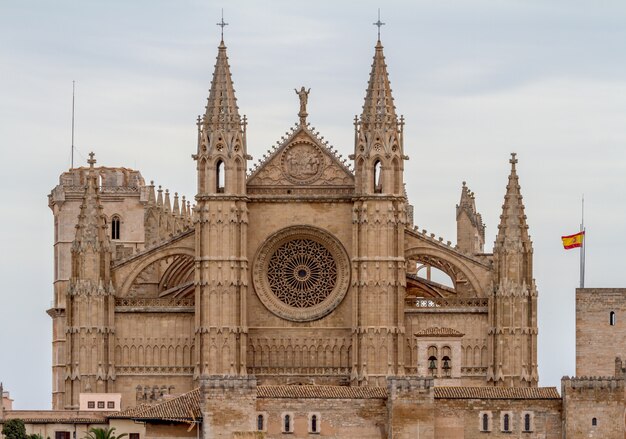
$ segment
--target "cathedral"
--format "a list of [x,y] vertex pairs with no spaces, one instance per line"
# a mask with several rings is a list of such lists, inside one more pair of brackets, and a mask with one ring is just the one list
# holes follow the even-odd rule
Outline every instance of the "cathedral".
[[[405,191],[404,174],[410,150],[405,149],[404,120],[396,111],[381,40],[377,41],[361,114],[355,118],[354,152],[344,160],[307,121],[308,89],[295,90],[300,101],[299,120],[255,166],[249,169],[246,118],[239,113],[225,41],[220,42],[205,111],[197,120],[197,147],[194,156],[198,188],[192,200],[147,183],[138,170],[100,165],[92,153],[87,165],[64,172],[48,199],[54,218],[54,302],[49,310],[53,331],[53,410],[78,413],[98,408],[115,410],[101,422],[110,425],[125,419],[144,423],[139,436],[224,438],[273,437],[416,438],[510,437],[511,433],[546,439],[566,437],[566,415],[578,419],[590,408],[574,402],[567,413],[565,398],[556,389],[537,386],[537,289],[533,276],[533,248],[524,211],[516,153],[510,156],[508,181],[501,181],[503,202],[494,248],[485,250],[485,227],[471,191],[463,182],[456,211],[456,244],[414,226],[413,210]],[[595,435],[570,437],[613,437],[610,416],[624,417],[624,377],[602,379],[564,379],[563,391],[586,401],[583,388],[609,393],[613,413],[605,411],[588,422]],[[443,272],[452,282],[440,283],[431,273]],[[612,374],[614,357],[608,357],[608,374]]]

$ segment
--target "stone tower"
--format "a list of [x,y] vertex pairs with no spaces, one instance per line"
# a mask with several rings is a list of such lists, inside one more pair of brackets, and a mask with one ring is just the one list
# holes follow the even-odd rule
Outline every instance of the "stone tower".
[[194,378],[211,375],[234,376],[246,374],[246,318],[245,305],[248,265],[246,247],[247,232],[246,161],[250,158],[246,153],[246,121],[239,114],[224,42],[221,40],[204,117],[198,119],[198,151],[193,157],[197,162],[198,183],[194,218],[196,247],[195,253],[196,325]]
[[405,287],[404,232],[406,221],[406,202],[403,185],[403,161],[407,158],[403,152],[403,121],[397,117],[386,67],[382,44],[379,39],[376,45],[374,58],[361,117],[355,119],[355,149],[354,153],[356,186],[353,210],[353,284],[357,290],[358,301],[353,344],[353,367],[351,381],[363,385],[386,385],[386,376],[404,375],[404,301]]
[[476,209],[474,193],[470,191],[465,182],[463,182],[460,201],[456,208],[457,234],[457,244],[459,249],[464,252],[475,254],[484,252],[485,228],[481,216]]
[[77,409],[79,405],[79,394],[86,392],[102,393],[111,391],[116,377],[115,372],[113,351],[114,341],[114,290],[111,282],[110,269],[112,251],[105,218],[99,194],[98,177],[94,169],[95,160],[91,152],[89,162],[90,166],[85,190],[76,227],[76,236],[71,249],[71,276],[66,299],[66,350],[65,409]]
[[496,385],[509,387],[538,386],[537,363],[537,293],[532,268],[533,249],[528,230],[516,167],[517,161],[515,152],[510,160],[511,166],[502,213],[494,248],[494,289],[489,311],[490,321],[489,336],[491,360],[486,379]]

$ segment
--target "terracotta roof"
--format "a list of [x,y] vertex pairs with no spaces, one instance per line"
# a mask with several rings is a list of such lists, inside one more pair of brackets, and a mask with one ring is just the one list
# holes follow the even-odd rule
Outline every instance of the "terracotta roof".
[[300,398],[323,399],[386,399],[388,395],[386,389],[382,387],[359,387],[343,386],[321,385],[278,385],[274,386],[268,385],[262,385],[257,387],[257,397],[262,398]]
[[441,337],[462,337],[464,334],[454,329],[450,328],[430,327],[431,328],[424,329],[413,334],[418,337],[422,336]]
[[495,387],[457,387],[434,387],[434,397],[440,399],[561,399],[555,387],[522,388],[520,387],[515,388]]
[[143,403],[137,406],[128,408],[122,411],[112,413],[106,417],[112,418],[129,419],[136,415],[149,408],[153,406],[147,403]]
[[182,422],[194,421],[202,418],[200,407],[200,388],[196,389],[169,400],[147,408],[129,417],[133,419],[158,419]]

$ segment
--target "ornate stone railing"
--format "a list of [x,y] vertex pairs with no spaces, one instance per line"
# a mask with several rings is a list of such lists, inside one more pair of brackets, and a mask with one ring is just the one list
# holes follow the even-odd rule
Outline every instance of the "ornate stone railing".
[[[141,190],[139,186],[99,186],[99,191],[104,194],[109,193],[137,193]],[[85,186],[74,186],[64,185],[62,189],[66,192],[76,192],[83,193],[85,190]]]
[[472,309],[479,312],[486,312],[489,304],[489,298],[432,298],[413,297],[405,299],[405,306],[409,309],[429,311],[440,311],[455,309],[462,309],[467,310]]
[[164,374],[189,375],[193,374],[193,366],[116,366],[117,375],[157,375]]
[[349,375],[350,371],[350,367],[248,367],[247,369],[249,374],[260,375],[308,375],[331,376],[340,376]]
[[130,298],[126,297],[122,298],[115,298],[115,307],[148,307],[153,308],[168,307],[166,308],[175,307],[193,307],[195,303],[195,298]]

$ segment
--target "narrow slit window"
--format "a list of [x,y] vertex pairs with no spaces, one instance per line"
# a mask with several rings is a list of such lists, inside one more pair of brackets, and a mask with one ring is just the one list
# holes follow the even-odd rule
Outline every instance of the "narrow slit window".
[[119,240],[120,238],[120,219],[118,216],[114,216],[111,221],[111,239],[115,240]]
[[312,415],[311,418],[311,432],[313,433],[317,433],[318,431],[318,422],[317,417],[316,415]]
[[503,431],[507,432],[510,431],[510,415],[508,414],[504,414],[503,419]]
[[528,413],[524,415],[524,431],[528,432],[531,431],[531,417]]
[[221,159],[217,162],[216,169],[216,192],[219,193],[224,193],[225,183],[224,167],[224,163]]
[[489,431],[489,417],[486,413],[482,415],[482,431]]
[[609,317],[609,322],[611,326],[615,326],[616,322],[616,313],[613,311],[611,311]]
[[595,418],[592,418],[592,426],[597,426],[597,418],[593,417]]
[[264,429],[264,418],[262,414],[259,414],[257,417],[257,430],[259,431],[263,431]]
[[290,415],[285,415],[284,420],[284,432],[290,432],[291,424],[291,419]]

